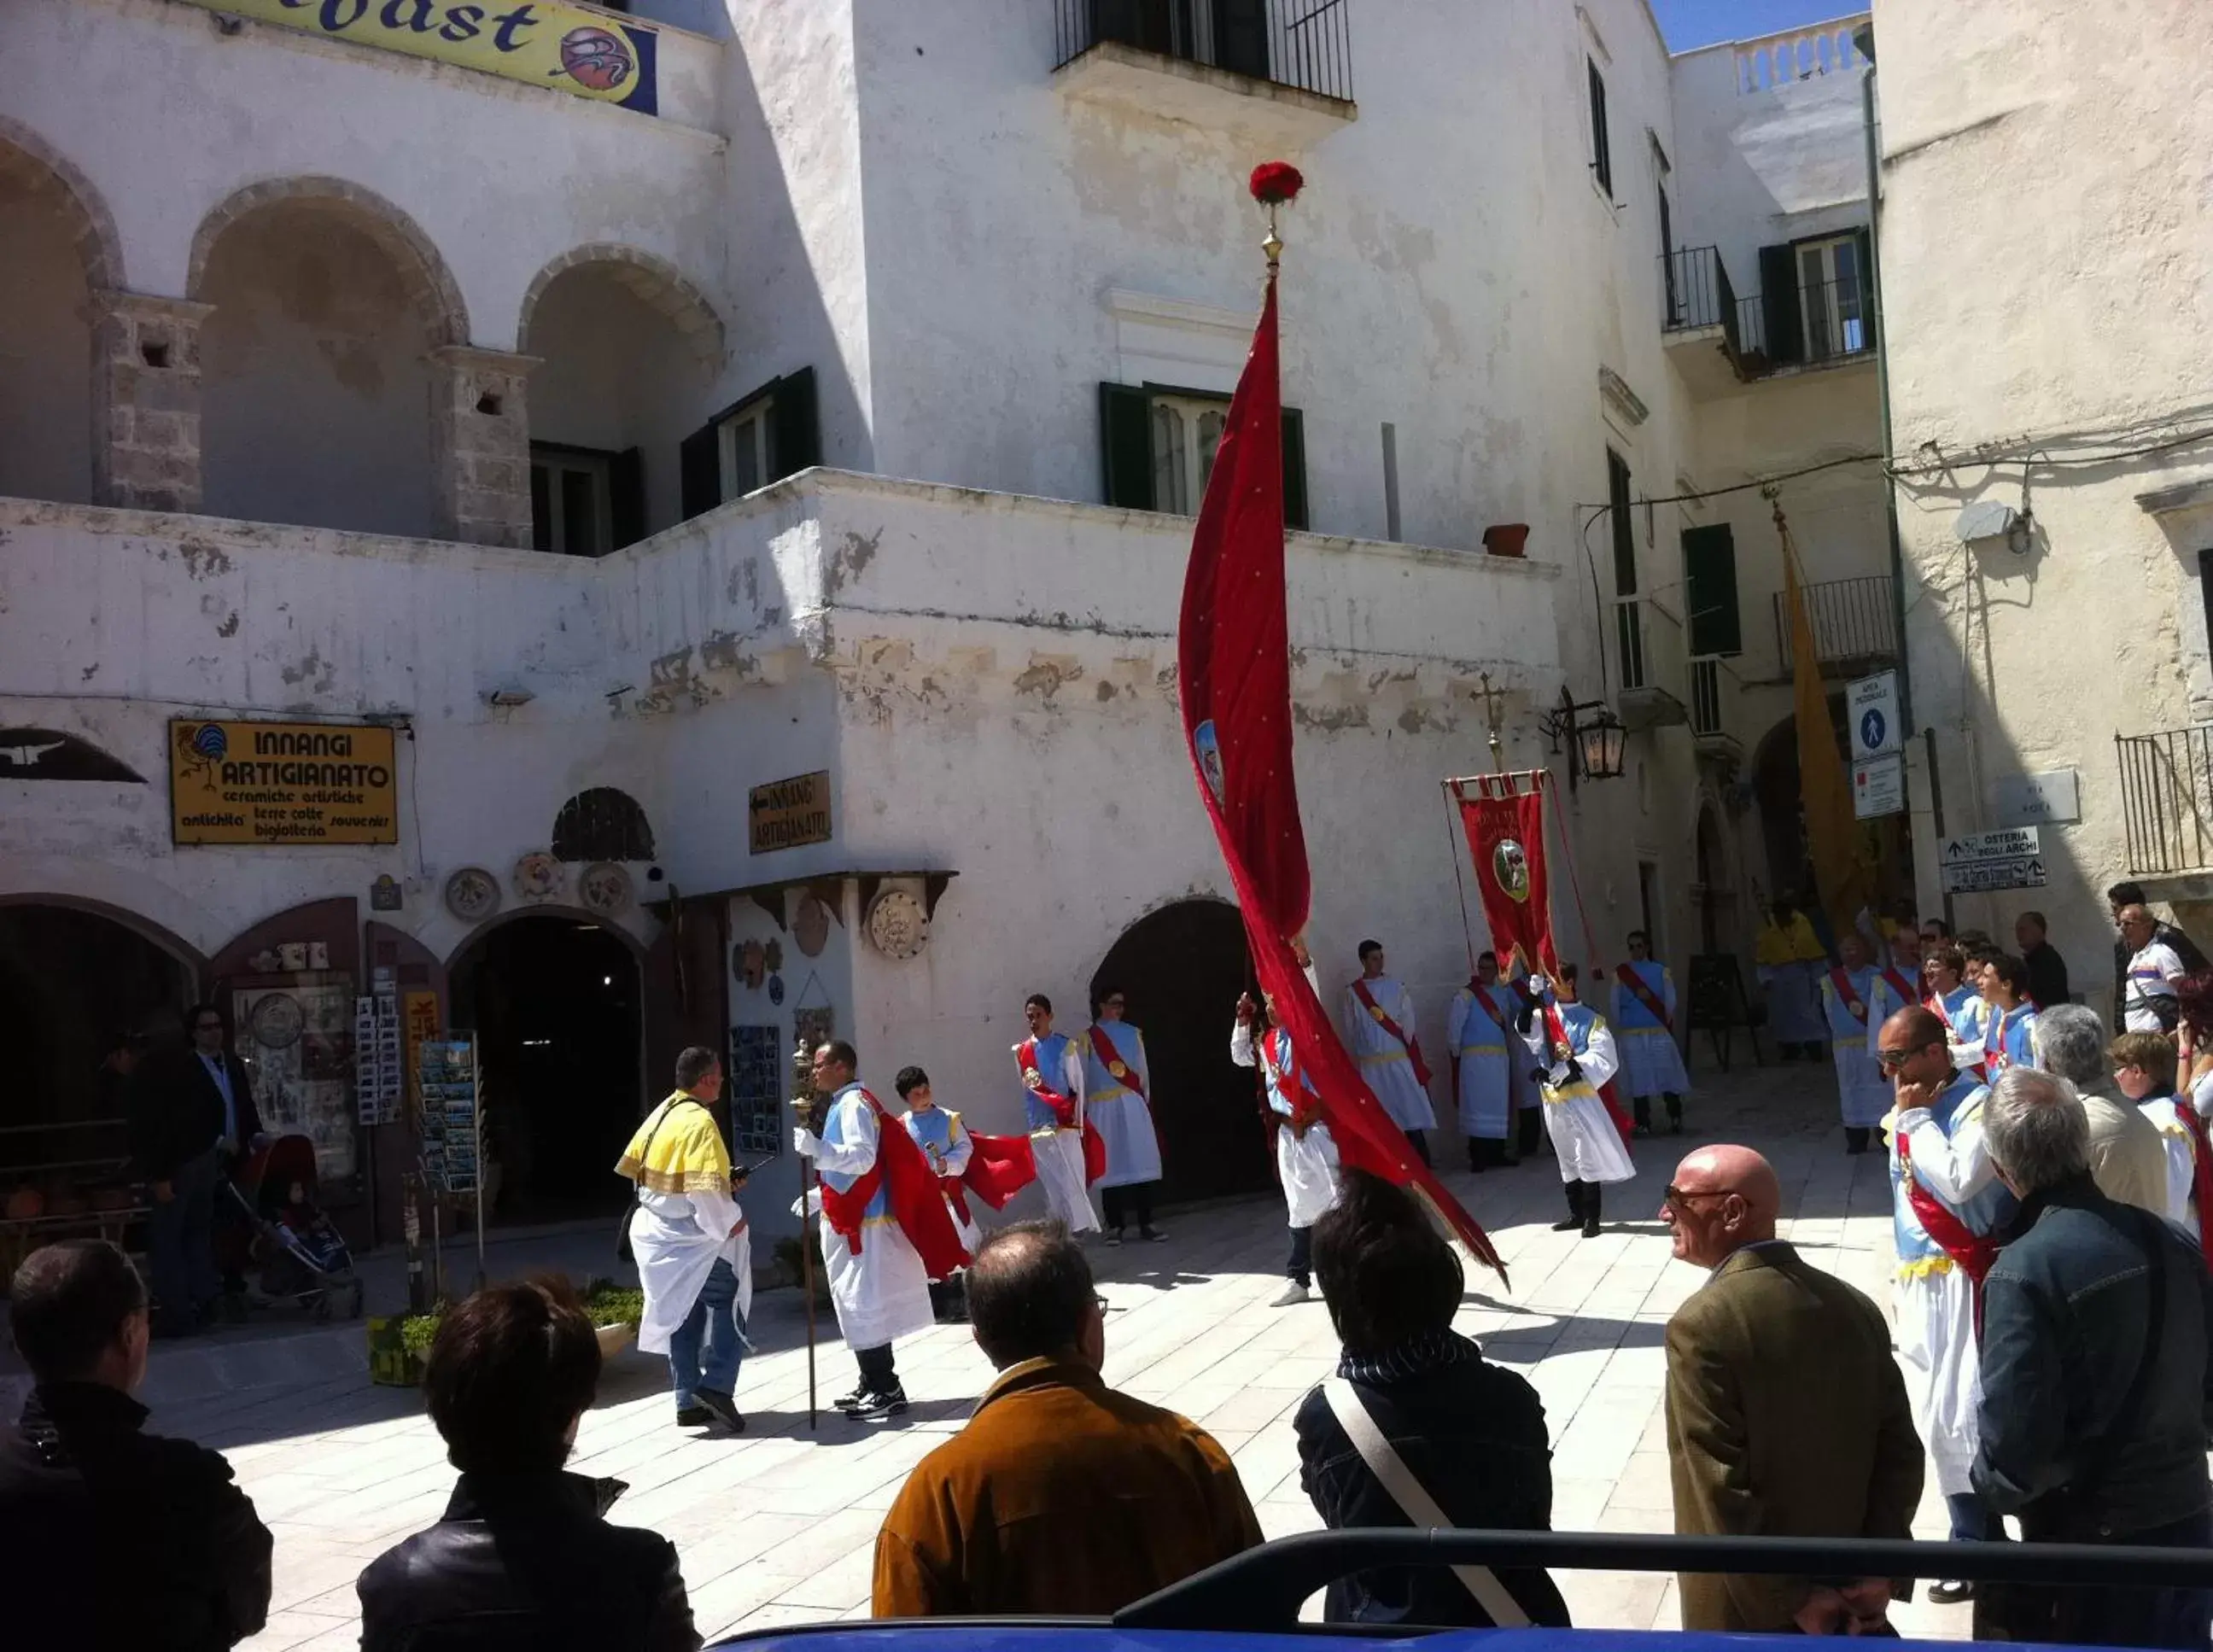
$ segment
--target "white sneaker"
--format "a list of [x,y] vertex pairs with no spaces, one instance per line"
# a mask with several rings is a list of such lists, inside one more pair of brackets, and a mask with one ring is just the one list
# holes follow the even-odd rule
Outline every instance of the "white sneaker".
[[1271,1307],[1283,1308],[1306,1302],[1310,1300],[1310,1288],[1294,1280],[1287,1282],[1283,1289],[1271,1303]]

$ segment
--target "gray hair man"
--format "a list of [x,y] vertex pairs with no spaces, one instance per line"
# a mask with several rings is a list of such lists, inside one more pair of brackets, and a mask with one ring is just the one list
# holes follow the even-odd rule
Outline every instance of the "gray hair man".
[[2088,1120],[2089,1170],[2100,1192],[2119,1203],[2163,1213],[2167,1204],[2166,1151],[2157,1127],[2116,1088],[2106,1058],[2104,1025],[2095,1012],[2082,1005],[2061,1003],[2040,1014],[2030,1034],[2035,1067],[2071,1083]]
[[[2000,1252],[1984,1283],[1979,1438],[1971,1478],[1986,1508],[2019,1517],[2027,1540],[2192,1548],[2213,1547],[2213,1484],[2206,1470],[2205,1417],[2213,1289],[2195,1241],[2148,1211],[2115,1203],[2098,1190],[2089,1173],[2088,1116],[2071,1084],[2052,1074],[2015,1067],[2000,1077],[1984,1110],[1986,1145],[1999,1175],[2021,1201],[2015,1237]],[[2022,1586],[1978,1592],[1974,1638],[2202,1649],[2213,1629],[2213,1590],[2100,1587],[2053,1591]]]

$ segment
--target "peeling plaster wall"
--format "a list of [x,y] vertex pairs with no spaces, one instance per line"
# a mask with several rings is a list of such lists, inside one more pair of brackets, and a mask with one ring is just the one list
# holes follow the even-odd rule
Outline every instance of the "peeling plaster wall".
[[1960,900],[1960,919],[2009,935],[2012,915],[2032,905],[2046,911],[2076,983],[2101,1008],[2111,996],[2103,887],[2130,872],[2114,736],[2176,728],[2213,716],[2197,553],[2213,544],[2213,512],[2152,516],[2135,496],[2213,475],[2206,445],[2031,478],[2035,532],[2026,555],[1991,540],[1961,546],[1953,523],[1972,500],[2022,503],[2021,464],[1978,465],[1960,456],[1980,443],[2063,456],[2134,447],[2206,422],[2205,384],[2213,374],[2213,119],[2194,67],[2213,54],[2213,12],[2136,1],[2088,9],[2056,0],[1967,0],[1940,9],[1887,0],[1875,8],[1884,63],[1887,285],[1899,452],[1926,461],[1931,441],[1956,461],[1948,472],[1916,479],[1900,502],[1913,589],[1908,621],[1918,716],[1937,729],[1949,829],[1992,825],[1990,789],[2005,775],[2076,767],[2082,823],[2043,830],[2050,888]]

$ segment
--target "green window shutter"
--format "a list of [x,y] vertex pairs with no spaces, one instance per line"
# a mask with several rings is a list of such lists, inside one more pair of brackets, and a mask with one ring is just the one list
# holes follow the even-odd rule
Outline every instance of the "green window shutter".
[[1875,309],[1875,251],[1869,229],[1862,229],[1854,232],[1857,262],[1859,313],[1862,320],[1866,348],[1872,349],[1877,342],[1875,332],[1879,320]]
[[772,387],[773,404],[770,410],[772,481],[822,463],[815,376],[809,366],[777,380]]
[[1601,71],[1594,60],[1587,59],[1588,75],[1590,110],[1593,130],[1593,171],[1609,199],[1613,196],[1613,187],[1606,88]]
[[1142,388],[1103,381],[1100,387],[1101,448],[1104,502],[1110,506],[1149,510],[1155,509],[1149,397]]
[[1269,78],[1271,67],[1268,9],[1265,0],[1214,0],[1213,16],[1216,67],[1260,79]]
[[1685,529],[1680,536],[1686,587],[1690,654],[1734,655],[1741,652],[1741,629],[1731,527],[1726,523]]
[[1765,353],[1771,362],[1780,364],[1798,363],[1805,359],[1802,320],[1795,253],[1791,246],[1784,244],[1760,247],[1759,256],[1761,285],[1761,305],[1765,333]]
[[688,520],[715,508],[722,502],[718,432],[711,423],[686,438],[680,444],[680,507],[683,518]]
[[619,549],[647,538],[644,471],[641,449],[634,447],[613,455],[609,461],[609,497],[612,549]]
[[1616,595],[1626,597],[1637,594],[1638,586],[1631,491],[1631,472],[1619,454],[1609,448],[1607,451],[1609,515],[1613,546]]
[[1295,408],[1283,408],[1281,415],[1284,520],[1288,528],[1304,529],[1309,528],[1302,413]]

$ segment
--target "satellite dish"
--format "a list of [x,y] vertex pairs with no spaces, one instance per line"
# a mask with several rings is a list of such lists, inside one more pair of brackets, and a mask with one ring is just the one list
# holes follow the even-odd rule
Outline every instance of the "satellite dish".
[[2012,507],[1994,499],[1974,502],[1962,509],[1955,521],[1954,528],[1956,537],[1963,543],[1971,544],[1976,541],[2005,537],[2017,519],[2017,514]]

